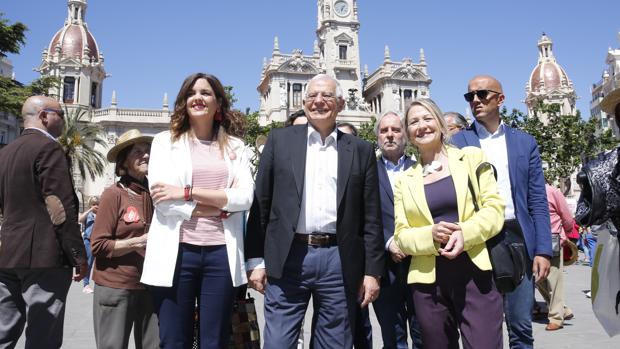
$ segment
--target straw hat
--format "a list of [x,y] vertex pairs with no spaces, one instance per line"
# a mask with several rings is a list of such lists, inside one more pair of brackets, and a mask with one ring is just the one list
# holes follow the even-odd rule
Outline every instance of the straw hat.
[[107,160],[111,162],[116,162],[116,159],[119,153],[120,152],[127,147],[137,143],[151,143],[154,137],[150,136],[144,136],[139,130],[135,129],[130,129],[121,135],[117,140],[115,146],[111,148],[107,154]]
[[613,115],[615,111],[616,106],[620,103],[620,88],[617,88],[610,93],[606,95],[600,103],[601,111],[602,109],[605,113]]
[[578,257],[578,249],[576,245],[571,241],[567,239],[564,243],[563,248],[563,252],[564,266],[567,266],[573,264],[577,261]]
[[259,135],[256,139],[255,144],[257,149],[259,153],[262,153],[263,148],[267,141],[267,137],[263,135]]

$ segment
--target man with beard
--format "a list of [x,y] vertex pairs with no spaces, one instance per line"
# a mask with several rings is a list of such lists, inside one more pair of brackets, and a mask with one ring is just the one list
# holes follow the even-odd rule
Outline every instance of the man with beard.
[[386,277],[382,280],[381,293],[373,305],[381,330],[384,348],[408,348],[407,339],[407,330],[408,328],[412,339],[412,348],[422,348],[422,339],[419,324],[415,315],[412,295],[407,286],[407,274],[411,259],[402,252],[394,240],[394,202],[393,191],[397,176],[415,163],[415,159],[405,155],[406,139],[406,129],[404,119],[394,112],[388,111],[379,118],[374,126],[381,155],[377,161],[380,197],[382,213],[383,231],[386,255],[387,273]]

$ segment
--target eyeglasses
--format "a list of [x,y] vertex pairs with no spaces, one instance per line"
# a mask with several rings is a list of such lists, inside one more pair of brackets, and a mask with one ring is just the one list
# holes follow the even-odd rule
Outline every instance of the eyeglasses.
[[319,95],[321,95],[324,101],[325,100],[326,102],[330,102],[336,99],[336,96],[330,93],[311,93],[306,96],[306,101],[311,101],[311,102],[318,98]]
[[500,94],[500,92],[495,91],[487,89],[481,89],[483,90],[479,90],[471,91],[469,92],[464,94],[464,97],[467,102],[471,102],[474,100],[474,96],[476,96],[481,100],[486,100],[490,92],[498,94]]
[[64,111],[60,109],[46,108],[41,111],[48,112],[53,112],[57,114],[61,119],[64,119]]

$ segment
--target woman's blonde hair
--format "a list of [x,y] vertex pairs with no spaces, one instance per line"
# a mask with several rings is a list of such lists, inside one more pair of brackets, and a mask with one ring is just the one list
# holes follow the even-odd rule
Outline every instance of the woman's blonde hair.
[[[416,106],[420,106],[428,110],[437,123],[441,134],[441,140],[444,145],[449,145],[450,135],[448,130],[447,125],[443,117],[443,113],[438,106],[432,99],[428,98],[420,98],[411,102],[407,108],[405,114],[405,123],[407,127],[409,126],[408,115],[412,107]],[[411,144],[415,144],[410,140],[409,140]]]

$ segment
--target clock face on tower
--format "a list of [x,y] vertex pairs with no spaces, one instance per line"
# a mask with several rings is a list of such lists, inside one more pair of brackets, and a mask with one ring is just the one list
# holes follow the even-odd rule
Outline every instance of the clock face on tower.
[[347,2],[345,1],[340,0],[336,2],[335,1],[334,7],[335,13],[340,16],[343,17],[349,14],[349,6]]

